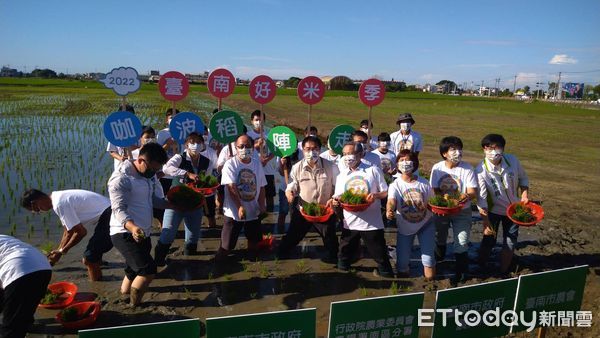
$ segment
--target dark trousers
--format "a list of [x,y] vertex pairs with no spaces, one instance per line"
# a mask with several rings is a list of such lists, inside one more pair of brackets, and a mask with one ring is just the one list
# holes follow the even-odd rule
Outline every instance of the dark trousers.
[[0,326],[0,337],[7,338],[20,338],[25,336],[28,329],[34,320],[34,314],[40,301],[45,295],[49,283],[51,278],[51,270],[41,270],[23,276],[14,281],[3,290],[0,290],[0,311],[3,315],[3,320]]
[[273,212],[274,210],[274,196],[275,198],[277,192],[275,186],[275,180],[274,175],[265,175],[266,181],[267,181],[267,185],[265,186],[266,206],[267,212]]
[[204,216],[209,217],[215,217],[216,213],[216,195],[214,195],[206,197],[206,203],[204,207]]
[[248,242],[248,248],[252,249],[256,248],[257,244],[262,240],[261,221],[257,219],[250,221],[236,221],[230,219],[230,222],[224,222],[221,234],[221,248],[229,251],[235,249],[240,232],[243,227]]
[[329,253],[329,258],[336,258],[338,250],[338,241],[336,233],[336,218],[333,214],[325,223],[315,223],[309,222],[304,218],[296,207],[292,207],[292,211],[289,229],[283,238],[279,247],[279,254],[283,256],[287,255],[291,249],[297,245],[306,235],[313,226],[323,240],[323,244]]
[[338,258],[338,263],[346,267],[350,267],[350,262],[355,253],[360,249],[360,239],[362,239],[366,246],[369,253],[376,262],[380,270],[386,272],[393,272],[390,264],[383,229],[377,230],[365,231],[351,230],[344,228],[341,233]]
[[91,263],[101,263],[102,257],[103,254],[111,250],[113,246],[110,235],[110,229],[111,207],[107,207],[101,215],[95,227],[93,234],[89,240],[85,251],[84,252],[84,256],[87,261]]
[[154,275],[157,271],[157,267],[154,260],[150,254],[152,246],[150,237],[147,237],[139,243],[134,240],[132,235],[129,231],[124,233],[118,233],[111,236],[112,241],[115,247],[122,255],[125,259],[126,266],[125,273],[128,279],[132,281],[139,275],[143,276]]

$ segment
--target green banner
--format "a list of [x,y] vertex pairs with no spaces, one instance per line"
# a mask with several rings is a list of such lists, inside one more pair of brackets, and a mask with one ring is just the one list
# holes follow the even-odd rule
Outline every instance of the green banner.
[[[518,286],[514,311],[518,314],[524,317],[524,322],[532,322],[535,310],[537,318],[536,326],[541,326],[542,315],[539,313],[543,311],[548,315],[543,316],[545,321],[545,326],[560,326],[560,320],[558,311],[580,311],[588,269],[588,265],[574,267],[520,276]],[[524,331],[527,327],[522,325],[522,321],[518,321],[521,325],[513,326],[512,332]],[[549,321],[554,321],[554,325]]]
[[418,319],[418,311],[423,305],[424,293],[412,293],[414,294],[399,295],[347,301],[335,302],[331,303],[329,327],[329,338],[387,337],[418,337],[419,332]]
[[349,125],[337,125],[331,132],[329,136],[328,142],[328,146],[338,155],[342,155],[342,152],[344,144],[352,140],[351,135],[355,130],[355,128]]
[[[432,338],[455,337],[467,338],[471,337],[475,338],[496,337],[506,335],[510,332],[510,325],[503,325],[500,316],[503,312],[513,310],[518,281],[517,277],[510,279],[474,285],[459,287],[438,291],[436,296],[435,315]],[[438,310],[453,310],[445,313]],[[457,317],[456,309],[462,313]]]
[[316,337],[316,308],[306,309],[264,313],[235,316],[214,318],[207,318],[206,322],[207,338],[236,338],[259,337],[312,338]]
[[242,119],[236,112],[224,110],[215,114],[211,119],[209,125],[209,131],[214,139],[223,144],[227,144],[236,140],[238,136],[242,134],[244,125]]
[[278,126],[271,129],[268,134],[267,141],[267,145],[269,149],[275,156],[282,157],[290,156],[296,151],[297,147],[297,139],[295,134],[290,128],[283,126]]
[[103,338],[107,337],[114,338],[132,338],[136,337],[151,338],[177,337],[186,338],[198,338],[200,335],[200,323],[199,319],[186,319],[184,320],[179,320],[164,322],[114,327],[84,330],[79,331],[79,338]]

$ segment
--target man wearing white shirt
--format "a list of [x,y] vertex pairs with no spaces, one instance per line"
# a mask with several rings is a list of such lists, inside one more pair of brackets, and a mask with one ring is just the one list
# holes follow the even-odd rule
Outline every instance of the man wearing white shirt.
[[54,265],[73,247],[79,243],[87,234],[89,230],[93,230],[93,234],[90,238],[84,253],[83,262],[86,266],[88,271],[88,276],[91,281],[99,281],[102,277],[101,267],[102,255],[110,250],[113,246],[109,233],[109,225],[111,214],[110,200],[104,196],[90,191],[76,189],[51,192],[49,195],[35,189],[26,190],[21,199],[21,206],[35,213],[53,211],[59,218],[64,228],[62,238],[57,250],[52,250],[48,256],[49,263]]
[[[367,134],[360,130],[355,130],[351,135],[352,141],[356,143],[361,143],[363,151],[361,155],[361,162],[368,166],[374,166],[381,167],[381,162],[380,158],[369,150],[368,138]],[[344,161],[339,161],[338,164],[339,171],[342,172],[347,168]]]
[[506,142],[502,135],[494,134],[489,134],[482,139],[481,144],[486,158],[475,168],[479,186],[478,208],[483,220],[484,230],[484,235],[481,243],[478,260],[480,265],[484,265],[487,261],[493,247],[496,243],[497,233],[502,222],[503,243],[500,261],[500,270],[503,274],[508,271],[513,257],[514,247],[517,242],[519,226],[511,221],[506,214],[506,210],[509,205],[516,202],[529,202],[528,191],[529,183],[527,174],[517,158],[513,155],[504,153]]
[[378,265],[377,272],[380,277],[393,277],[393,272],[389,260],[384,234],[384,226],[381,214],[381,199],[387,198],[387,191],[388,187],[384,179],[383,174],[378,166],[369,166],[360,161],[364,152],[362,143],[351,142],[344,145],[342,162],[345,162],[345,166],[336,179],[333,206],[339,206],[339,198],[345,191],[349,190],[366,195],[366,201],[372,204],[365,210],[356,212],[343,210],[344,222],[339,246],[338,261],[338,269],[345,271],[350,270],[350,260],[360,247],[360,238],[364,242],[369,252]]
[[417,132],[412,129],[412,127],[415,123],[415,121],[410,113],[403,113],[405,114],[400,114],[396,122],[399,128],[399,130],[390,134],[392,151],[397,154],[402,150],[406,149],[418,155],[423,150],[422,140],[422,136]]
[[252,128],[246,134],[254,140],[256,146],[260,161],[263,166],[264,171],[267,182],[267,186],[265,188],[265,193],[267,212],[273,212],[274,208],[274,198],[276,194],[275,181],[275,175],[277,171],[277,165],[274,154],[269,152],[266,145],[266,138],[267,132],[265,129],[264,123],[266,120],[266,114],[263,113],[264,120],[261,120],[261,110],[256,110],[251,113],[250,120],[251,118]]

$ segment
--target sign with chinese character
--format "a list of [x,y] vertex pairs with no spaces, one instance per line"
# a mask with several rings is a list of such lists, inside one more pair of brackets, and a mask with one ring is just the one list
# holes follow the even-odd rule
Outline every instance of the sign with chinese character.
[[329,136],[328,143],[329,148],[333,150],[337,155],[342,155],[342,151],[343,147],[347,142],[351,141],[351,135],[355,130],[355,128],[349,125],[337,125],[331,132]]
[[256,102],[260,104],[266,104],[272,101],[276,94],[276,87],[275,83],[269,76],[263,75],[259,75],[252,80],[249,87],[249,94],[252,99]]
[[120,68],[115,68],[110,72],[102,76],[99,80],[101,82],[105,85],[105,87],[113,90],[117,95],[121,96],[125,96],[131,93],[135,92],[139,89],[141,85],[140,81],[138,77],[138,72],[134,68],[130,67],[118,67]]
[[105,121],[103,128],[105,137],[110,143],[119,147],[126,147],[137,143],[141,135],[142,129],[142,125],[137,116],[130,112],[122,111],[118,111],[110,114]]
[[283,157],[290,156],[296,151],[297,147],[297,139],[295,134],[290,128],[283,126],[278,126],[270,129],[267,139],[267,145],[270,151],[276,156]]
[[155,338],[172,337],[175,331],[178,337],[185,338],[195,338],[200,337],[200,321],[197,319],[189,319],[143,324],[129,325],[118,327],[110,327],[95,329],[79,330],[78,335],[81,338],[103,338],[107,337],[116,338],[130,338],[134,337]]
[[207,337],[216,338],[266,337],[273,338],[312,338],[316,337],[316,308],[253,314],[227,317],[211,318],[207,318],[206,323],[206,331]]
[[[564,320],[568,321],[569,319],[558,318],[559,312],[574,311],[580,311],[588,267],[588,265],[525,275],[521,275],[519,279],[514,310],[518,313],[523,310],[525,321],[531,321],[535,310],[537,317],[537,326],[558,326],[565,323]],[[524,325],[512,326],[512,332],[517,332],[522,331],[527,328]]]
[[207,86],[210,93],[214,96],[221,99],[226,97],[233,93],[234,87],[235,89],[236,80],[232,73],[226,69],[220,68],[212,71],[209,75],[207,82]]
[[209,130],[213,139],[223,144],[227,144],[236,140],[238,136],[242,134],[244,125],[240,116],[236,112],[223,110],[214,115],[209,122]]
[[[504,312],[512,310],[514,303],[517,288],[518,278],[504,280],[487,283],[452,288],[438,291],[436,298],[435,313],[426,313],[434,319],[434,324],[432,338],[447,337],[471,337],[476,338],[495,337],[507,335],[510,330],[510,325],[504,325],[499,317],[491,319],[496,315],[488,311],[494,311],[500,315]],[[432,321],[424,320],[426,324]]]
[[359,88],[358,94],[361,101],[366,105],[371,107],[375,106],[379,104],[384,100],[385,94],[385,87],[383,83],[377,79],[373,78],[367,80],[363,82]]
[[178,101],[184,99],[188,95],[189,89],[189,83],[187,78],[183,74],[176,71],[169,71],[161,76],[158,84],[159,90],[161,94],[166,100],[173,101]]
[[322,80],[315,76],[308,76],[300,81],[297,88],[297,94],[300,100],[306,104],[311,105],[318,103],[323,99],[325,92],[325,86]]
[[177,141],[180,144],[184,144],[187,137],[190,133],[195,132],[200,133],[198,134],[203,135],[205,128],[201,118],[197,115],[193,113],[189,112],[182,112],[175,115],[171,120],[169,127],[169,131],[173,139]]
[[356,300],[335,302],[331,303],[328,338],[364,337],[419,337],[419,331],[417,317],[418,311],[423,305],[424,293],[417,293]]

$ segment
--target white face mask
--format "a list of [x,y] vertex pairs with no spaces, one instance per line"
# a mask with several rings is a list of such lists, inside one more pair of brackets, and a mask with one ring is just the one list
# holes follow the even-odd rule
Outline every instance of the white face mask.
[[319,155],[318,151],[305,151],[304,153],[303,151],[304,158],[309,162],[314,162],[318,159]]
[[388,149],[390,145],[390,142],[384,141],[379,141],[379,147],[383,149]]
[[311,134],[313,133],[309,134],[309,136],[313,137],[317,137],[317,135],[315,134]]
[[146,144],[153,143],[157,143],[157,139],[155,138],[148,138],[143,141],[144,146]]
[[486,158],[490,161],[495,162],[501,159],[503,152],[503,150],[501,149],[493,149],[489,150],[485,150],[485,154]]
[[403,174],[412,174],[413,172],[414,166],[413,161],[400,161],[398,164],[398,170]]
[[245,160],[250,158],[252,153],[253,149],[249,149],[245,148],[243,149],[238,149],[238,156],[240,160]]
[[367,134],[368,134],[369,129],[367,128],[360,128],[360,130]]
[[411,128],[411,123],[409,122],[404,122],[400,123],[400,130],[403,131],[409,131]]
[[349,155],[344,155],[343,158],[344,164],[349,168],[354,168],[357,162],[356,158],[357,157],[353,154]]
[[195,143],[190,143],[187,145],[187,149],[188,149],[190,153],[195,154],[197,154],[199,151],[199,144]]
[[171,125],[170,124],[172,120],[172,118],[168,118],[167,121],[167,125]]
[[449,150],[447,157],[452,163],[457,164],[462,160],[462,150],[451,150],[450,152]]
[[255,120],[252,122],[254,129],[258,130],[259,128],[260,130],[260,128],[262,124],[260,120]]

